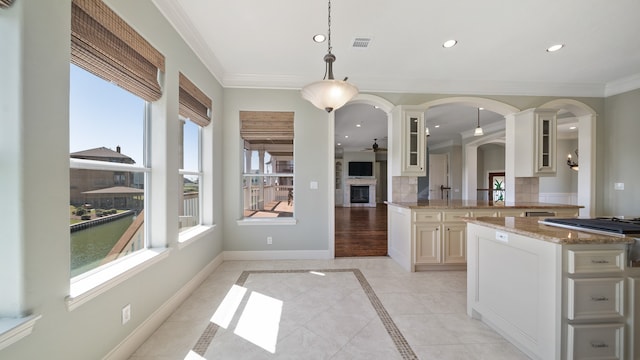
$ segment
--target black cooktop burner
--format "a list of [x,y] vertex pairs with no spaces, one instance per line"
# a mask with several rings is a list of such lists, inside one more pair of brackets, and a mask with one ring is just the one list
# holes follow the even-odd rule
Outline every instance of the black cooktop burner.
[[586,231],[591,230],[595,230],[599,231],[625,235],[630,234],[640,234],[640,218],[625,219],[612,217],[605,218],[596,218],[592,219],[582,218],[547,218],[542,222],[549,225],[555,225],[577,229],[583,229]]

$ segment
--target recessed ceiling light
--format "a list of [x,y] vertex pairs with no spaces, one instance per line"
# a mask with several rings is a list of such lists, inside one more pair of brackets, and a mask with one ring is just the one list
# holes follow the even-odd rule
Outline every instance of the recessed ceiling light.
[[361,127],[361,124],[356,124],[356,127]]
[[571,130],[574,130],[578,128],[576,126],[572,126],[568,128]]
[[453,40],[448,40],[444,42],[442,46],[445,48],[450,48],[456,45],[457,43],[457,41],[452,39]]
[[435,125],[435,128],[439,128],[441,126],[439,125]]
[[337,146],[341,146],[341,143],[337,143]]
[[345,138],[349,138],[349,136],[347,135],[345,135]]
[[326,36],[323,34],[317,34],[313,36],[313,41],[318,42],[316,43],[321,43],[325,41],[326,40]]
[[484,108],[483,107],[479,107],[479,110],[484,110]]
[[559,50],[564,47],[564,44],[555,44],[557,45],[553,45],[546,49],[547,52],[554,52]]

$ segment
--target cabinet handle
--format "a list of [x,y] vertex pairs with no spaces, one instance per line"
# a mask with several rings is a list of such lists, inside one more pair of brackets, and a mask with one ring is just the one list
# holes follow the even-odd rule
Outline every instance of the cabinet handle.
[[591,342],[591,347],[594,348],[606,348],[610,347],[605,343],[601,342],[595,343],[597,342]]
[[597,302],[608,301],[610,300],[608,298],[604,296],[596,297],[592,296],[591,299],[591,301]]
[[590,261],[594,264],[607,264],[610,262],[606,260],[592,260]]

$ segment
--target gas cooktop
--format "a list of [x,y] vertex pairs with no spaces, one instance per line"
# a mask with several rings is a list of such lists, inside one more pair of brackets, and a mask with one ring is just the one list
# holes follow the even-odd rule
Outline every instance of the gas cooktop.
[[611,217],[599,217],[597,218],[547,218],[540,222],[547,225],[555,226],[584,231],[589,231],[622,236],[636,235],[640,236],[640,217],[633,218]]

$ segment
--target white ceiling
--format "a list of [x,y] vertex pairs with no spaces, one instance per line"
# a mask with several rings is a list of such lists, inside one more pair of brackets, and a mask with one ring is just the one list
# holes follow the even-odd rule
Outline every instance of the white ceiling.
[[[640,1],[636,0],[467,0],[445,1],[421,0],[332,0],[332,52],[338,57],[333,67],[336,78],[348,77],[363,92],[430,93],[477,95],[489,94],[603,97],[640,87],[640,20]],[[280,0],[276,2],[260,0],[152,0],[224,87],[299,89],[308,83],[319,80],[324,76],[323,56],[327,51],[327,43],[317,44],[312,41],[312,35],[327,32],[327,2],[318,0]],[[468,108],[447,116],[449,126],[456,121],[473,124],[476,109]],[[364,49],[352,47],[354,38],[371,38],[370,46]],[[566,47],[555,53],[545,52],[546,48],[560,42]],[[458,44],[450,49],[443,48],[442,43],[449,39],[458,39]],[[366,141],[370,147],[375,134],[370,133]],[[434,129],[430,127],[432,135],[429,140],[436,141]]]

